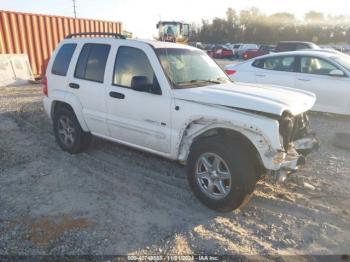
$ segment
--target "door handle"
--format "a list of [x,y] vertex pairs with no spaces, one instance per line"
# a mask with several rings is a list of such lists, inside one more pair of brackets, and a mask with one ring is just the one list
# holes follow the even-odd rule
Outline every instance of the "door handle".
[[261,77],[266,77],[266,75],[261,74],[257,74],[254,76]]
[[109,95],[114,98],[120,99],[124,99],[125,97],[125,95],[121,93],[117,92],[110,92]]
[[69,87],[75,89],[79,89],[80,88],[79,84],[73,83],[69,83]]
[[298,78],[299,81],[307,82],[311,81],[311,79]]

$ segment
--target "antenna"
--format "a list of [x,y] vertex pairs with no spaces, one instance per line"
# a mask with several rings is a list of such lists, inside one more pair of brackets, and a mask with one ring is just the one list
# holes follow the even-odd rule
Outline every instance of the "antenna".
[[75,19],[76,17],[76,0],[72,0],[73,4],[73,9]]

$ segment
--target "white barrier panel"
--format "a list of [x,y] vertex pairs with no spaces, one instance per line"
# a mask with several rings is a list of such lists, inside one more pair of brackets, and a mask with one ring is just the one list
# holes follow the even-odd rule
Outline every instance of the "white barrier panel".
[[34,81],[34,77],[31,69],[27,54],[0,54],[0,86],[18,85],[26,84],[30,81]]

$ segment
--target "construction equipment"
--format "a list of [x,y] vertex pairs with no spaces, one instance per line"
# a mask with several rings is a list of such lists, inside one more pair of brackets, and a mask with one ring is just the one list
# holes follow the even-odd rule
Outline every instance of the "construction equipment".
[[158,35],[158,40],[161,41],[180,43],[184,44],[188,44],[189,34],[189,24],[177,21],[161,21],[157,23]]

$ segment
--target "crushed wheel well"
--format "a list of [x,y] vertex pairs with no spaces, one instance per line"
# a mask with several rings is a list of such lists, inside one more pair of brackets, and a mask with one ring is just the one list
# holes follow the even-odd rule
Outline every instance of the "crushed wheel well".
[[250,140],[245,136],[239,132],[231,129],[221,128],[214,128],[216,129],[211,129],[199,135],[198,137],[194,138],[193,143],[203,138],[209,137],[212,136],[223,136],[230,140],[235,139],[235,140],[239,140],[248,150],[249,155],[251,156],[254,163],[253,163],[255,167],[259,174],[261,174],[265,172],[266,171],[261,159],[260,155],[256,148]]

